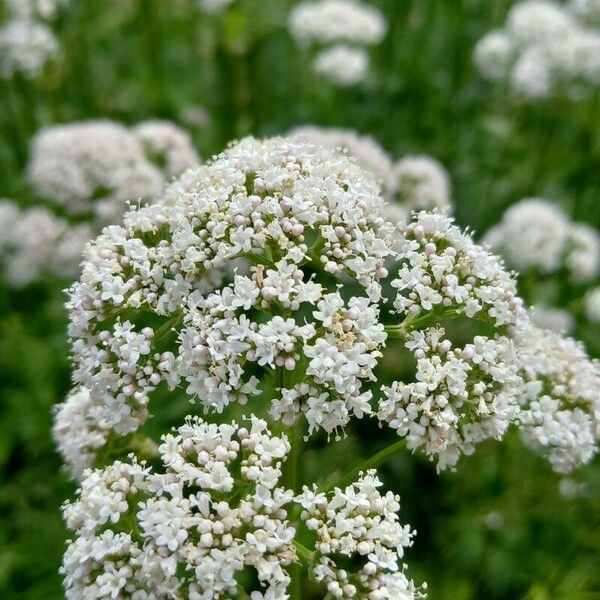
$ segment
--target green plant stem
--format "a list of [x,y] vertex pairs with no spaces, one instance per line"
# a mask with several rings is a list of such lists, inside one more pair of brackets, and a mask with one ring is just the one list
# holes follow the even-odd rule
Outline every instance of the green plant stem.
[[293,543],[301,562],[307,567],[313,564],[314,558],[314,552],[311,551],[302,544],[295,539]]
[[374,469],[405,448],[407,439],[403,438],[372,456],[333,482],[327,483],[319,487],[319,492],[327,492],[337,488],[342,488],[350,484],[355,481],[359,473]]
[[[295,423],[288,429],[288,437],[291,448],[284,466],[283,478],[285,487],[297,494],[300,490],[299,469],[300,459],[304,444],[302,422],[301,418],[297,418]],[[291,579],[290,590],[290,600],[302,600],[302,573],[300,564],[295,564],[290,567],[290,575]],[[287,384],[287,372],[284,367],[278,367],[278,388],[285,388]],[[298,511],[292,509],[291,516],[293,522],[297,522],[299,518]],[[301,546],[298,542],[296,546],[297,550]],[[303,556],[300,550],[298,555]]]

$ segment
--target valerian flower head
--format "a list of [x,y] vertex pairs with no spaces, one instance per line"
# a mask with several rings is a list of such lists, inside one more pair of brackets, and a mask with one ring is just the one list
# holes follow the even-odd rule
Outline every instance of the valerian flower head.
[[427,210],[442,209],[449,213],[452,209],[451,189],[449,176],[440,162],[430,156],[419,155],[415,156],[405,156],[394,165],[393,179],[395,183],[393,187],[397,200],[409,210]]
[[[274,373],[276,369],[304,375],[281,383],[271,411],[287,421],[302,412],[312,428],[322,428],[330,433],[345,425],[351,417],[370,413],[371,392],[365,389],[387,338],[379,318],[380,280],[388,275],[385,263],[391,254],[390,241],[394,228],[381,217],[383,203],[377,183],[345,156],[297,141],[276,138],[268,141],[245,140],[231,147],[211,164],[187,172],[153,204],[126,213],[123,226],[109,226],[85,251],[82,279],[69,290],[70,333],[75,364],[74,384],[89,389],[85,418],[91,438],[79,448],[83,455],[97,451],[93,421],[103,436],[107,429],[123,435],[134,431],[147,419],[151,394],[162,381],[171,388],[180,386],[207,410],[220,412],[231,402],[245,403],[261,392],[261,373]],[[349,298],[341,296],[335,283],[328,290],[323,282],[355,280],[359,295]]]
[[516,50],[511,37],[506,31],[500,30],[493,30],[488,33],[478,41],[475,47],[474,54],[475,62],[483,76],[491,80],[501,80],[505,78],[513,61],[513,58]]
[[317,0],[299,4],[292,10],[289,20],[289,29],[296,42],[304,46],[314,45],[320,48],[313,64],[313,70],[334,84],[343,87],[355,85],[366,78],[369,65],[369,58],[365,47],[380,43],[386,33],[386,24],[382,14],[375,8],[355,0]]
[[46,208],[36,207],[21,210],[10,200],[0,200],[0,261],[3,276],[12,287],[21,287],[45,276],[63,278],[73,278],[77,273],[85,245],[93,235],[92,229],[84,224],[70,225],[63,219],[56,216]]
[[132,129],[144,147],[147,157],[163,171],[167,178],[179,177],[187,169],[196,167],[201,163],[190,136],[186,131],[167,121],[151,120],[140,123]]
[[112,222],[120,217],[127,207],[128,202],[136,203],[153,199],[161,192],[165,181],[161,172],[147,160],[142,146],[134,134],[121,125],[108,121],[91,121],[49,127],[42,130],[34,137],[28,171],[29,181],[37,193],[74,214],[92,213],[102,222]]
[[35,20],[26,18],[13,18],[0,27],[0,77],[6,79],[11,78],[15,73],[19,73],[28,78],[32,79],[40,75],[48,61],[58,53],[58,45],[55,37],[51,30],[44,24]]
[[475,61],[485,78],[508,81],[513,92],[523,99],[529,101],[538,101],[556,94],[562,94],[573,99],[580,99],[586,89],[593,90],[600,82],[600,33],[585,23],[587,17],[593,22],[593,9],[587,10],[594,2],[574,0],[569,7],[549,0],[525,0],[515,4],[509,11],[505,27],[491,32],[482,38],[475,48]]
[[368,72],[369,60],[368,56],[365,50],[361,48],[354,48],[343,44],[339,44],[323,50],[316,56],[313,67],[315,73],[324,77],[336,86],[345,87],[352,86],[364,80]]
[[503,336],[492,339],[477,335],[467,346],[454,348],[443,328],[430,328],[425,330],[412,332],[405,346],[413,352],[416,360],[416,381],[409,383],[396,382],[382,390],[384,397],[379,404],[378,418],[395,429],[400,437],[406,437],[408,449],[422,449],[432,460],[436,459],[438,471],[449,467],[453,468],[462,454],[472,454],[476,444],[489,438],[500,439],[516,418],[519,410],[518,399],[521,389],[517,358],[510,339]]
[[522,374],[525,384],[521,400],[520,426],[525,441],[536,450],[547,457],[556,472],[566,473],[591,460],[597,451],[597,442],[600,435],[600,362],[590,359],[581,343],[550,331],[534,328],[524,332],[516,346],[522,366]]
[[503,262],[485,248],[475,243],[470,235],[461,231],[448,216],[442,213],[423,212],[415,214],[412,222],[402,226],[403,242],[398,255],[400,266],[392,285],[398,292],[392,303],[398,314],[412,320],[433,311],[440,316],[462,315],[488,321],[499,328],[521,328],[527,320],[522,300],[517,295],[515,279],[505,268]]
[[[570,273],[571,279],[578,282],[588,280],[596,276],[600,271],[600,236],[597,231],[588,226],[570,222],[566,216],[549,201],[537,197],[523,200],[511,206],[504,214],[499,224],[490,229],[483,239],[505,258],[509,265],[523,272],[535,270],[543,274],[550,274],[564,268]],[[514,240],[520,240],[517,245]]]
[[[517,358],[513,349],[512,337],[528,325],[528,318],[521,299],[517,296],[515,279],[504,267],[502,261],[457,228],[445,214],[420,212],[414,215],[413,221],[401,227],[403,236],[398,254],[399,264],[397,275],[391,285],[398,290],[392,305],[403,320],[400,326],[407,336],[406,346],[416,359],[416,382],[397,382],[383,389],[383,397],[378,406],[377,417],[406,438],[409,449],[422,449],[432,460],[437,458],[439,470],[455,466],[461,454],[471,454],[476,444],[488,438],[500,438],[517,416],[520,385]],[[430,323],[457,316],[484,321],[494,328],[492,337],[477,336],[467,346],[454,348],[442,327],[426,327]]]
[[297,42],[304,44],[329,44],[343,42],[355,45],[372,45],[380,43],[386,31],[386,24],[383,15],[373,6],[353,0],[317,0],[302,3],[295,7],[290,14],[289,23],[290,32]]
[[[382,484],[374,470],[359,475],[358,480],[343,489],[337,488],[328,493],[319,493],[316,488],[305,488],[297,500],[303,508],[301,518],[315,537],[312,576],[325,587],[331,597],[344,599],[361,598],[372,600],[413,600],[424,597],[421,590],[406,576],[404,567],[401,562],[405,549],[411,546],[414,533],[409,526],[400,524],[398,513],[400,508],[399,497],[390,492],[383,494],[378,489]],[[352,570],[348,569],[347,564],[353,564]]]
[[159,450],[161,467],[154,469],[132,457],[130,462],[116,462],[103,469],[87,470],[75,501],[66,503],[63,512],[66,523],[74,535],[64,556],[62,569],[66,598],[70,600],[111,598],[216,600],[235,597],[239,588],[236,575],[246,568],[256,573],[257,590],[265,591],[268,597],[284,599],[289,576],[285,569],[297,559],[292,542],[295,531],[288,521],[287,506],[293,499],[293,493],[279,486],[282,465],[290,449],[286,436],[272,436],[264,421],[251,416],[248,427],[231,424],[209,424],[196,417],[188,417],[184,425],[163,437]]

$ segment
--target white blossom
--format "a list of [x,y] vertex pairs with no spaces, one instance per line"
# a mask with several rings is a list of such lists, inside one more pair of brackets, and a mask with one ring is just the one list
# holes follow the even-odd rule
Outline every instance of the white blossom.
[[597,441],[600,434],[600,397],[597,392],[600,387],[600,363],[589,358],[581,343],[550,331],[535,328],[524,332],[517,347],[525,385],[521,401],[520,425],[525,441],[537,451],[547,456],[554,470],[560,473],[566,473],[591,460],[595,454]]
[[430,156],[405,156],[394,165],[394,189],[398,200],[410,210],[426,210],[443,209],[449,212],[452,208],[452,202],[449,176],[440,162]]
[[95,419],[91,402],[89,389],[79,388],[72,391],[64,402],[55,407],[55,415],[52,434],[60,454],[69,469],[71,476],[75,479],[80,479],[85,469],[91,467],[95,456],[93,451],[102,447],[107,442],[108,428],[101,419]]
[[[232,147],[211,164],[187,172],[155,203],[126,213],[123,226],[109,226],[85,251],[82,279],[70,289],[70,327],[74,364],[74,384],[90,390],[91,405],[86,411],[86,419],[121,436],[134,431],[147,419],[151,394],[162,381],[169,387],[181,386],[192,400],[200,401],[206,410],[221,412],[231,402],[246,403],[262,391],[261,380],[299,369],[305,370],[304,387],[284,377],[271,409],[282,418],[304,413],[312,429],[321,428],[337,435],[351,418],[370,414],[370,393],[366,388],[387,338],[379,318],[380,280],[386,276],[393,227],[382,218],[383,203],[376,182],[345,156],[297,141],[277,138],[261,142],[249,138]],[[327,291],[314,275],[316,269],[329,277],[352,278],[365,292],[344,300],[338,291]],[[135,313],[154,317],[155,327],[136,325]],[[297,410],[287,407],[289,395],[296,395]],[[242,269],[238,261],[243,256],[252,262]]]
[[289,576],[285,568],[297,560],[292,543],[295,531],[288,521],[286,506],[293,500],[293,493],[278,486],[282,465],[290,448],[287,438],[272,436],[263,420],[251,417],[248,428],[235,424],[210,425],[197,417],[188,417],[184,425],[163,436],[159,451],[162,468],[154,470],[133,458],[127,463],[117,461],[102,469],[87,470],[75,501],[64,505],[63,512],[66,523],[75,536],[68,544],[61,569],[67,599],[134,598],[217,600],[237,596],[236,574],[249,566],[256,571],[260,589],[275,598],[284,599]]
[[587,90],[593,90],[600,82],[600,32],[594,29],[594,0],[574,0],[569,7],[550,0],[524,0],[515,4],[509,11],[505,27],[490,32],[479,41],[475,48],[475,61],[484,77],[493,80],[507,80],[513,92],[524,100],[533,101],[544,99],[556,94],[562,94],[574,100],[581,98]]
[[[305,488],[297,500],[303,508],[301,517],[310,531],[316,535],[312,574],[324,587],[333,598],[362,598],[370,600],[414,600],[424,597],[423,591],[407,578],[404,567],[401,562],[405,549],[411,546],[414,533],[408,525],[402,525],[397,514],[400,508],[399,497],[391,492],[381,494],[378,489],[382,484],[374,470],[359,474],[358,480],[342,489],[336,487],[331,493],[319,493],[316,488]],[[338,562],[341,558],[345,562],[356,561],[355,570],[350,571]]]
[[402,226],[403,241],[398,254],[399,266],[397,274],[391,285],[398,290],[393,305],[398,314],[405,317],[407,327],[422,315],[426,316],[434,310],[440,317],[459,314],[491,322],[497,327],[521,328],[528,322],[522,301],[517,295],[514,277],[505,269],[501,260],[483,247],[476,244],[468,234],[462,232],[447,215],[437,213],[420,212],[415,214],[412,222]]
[[600,25],[600,0],[570,0],[569,4],[569,8],[575,15],[575,16],[592,25]]
[[374,7],[356,0],[317,0],[299,4],[292,10],[289,20],[289,28],[292,35],[297,42],[304,44],[329,44],[343,42],[361,45],[372,45],[380,43],[386,31],[386,25],[383,15]]
[[47,127],[34,136],[28,170],[29,181],[38,194],[63,207],[72,214],[93,213],[102,222],[112,222],[124,212],[128,202],[136,203],[153,199],[161,192],[164,182],[162,174],[146,159],[143,148],[135,136],[123,126],[109,121],[91,121]]
[[54,18],[62,6],[68,4],[70,0],[4,0],[10,15],[16,18],[27,19],[33,19],[37,18],[46,19],[50,19]]
[[226,10],[235,0],[198,0],[201,8],[207,13],[216,14],[220,13]]
[[10,78],[16,73],[20,73],[28,78],[34,78],[40,75],[47,62],[57,54],[58,45],[53,33],[45,24],[31,19],[21,18],[13,18],[0,27],[0,77],[5,79]]
[[146,152],[147,157],[161,169],[168,178],[179,177],[186,169],[196,167],[201,163],[190,136],[186,131],[167,121],[152,120],[143,122],[133,128],[133,132],[141,142]]
[[475,62],[483,76],[491,80],[502,80],[506,77],[512,63],[515,50],[514,44],[509,34],[502,30],[492,30],[481,38],[475,46],[474,55]]
[[0,263],[4,277],[11,286],[21,287],[45,276],[52,276],[62,278],[74,278],[78,272],[85,244],[93,235],[91,228],[85,224],[71,225],[45,208],[35,207],[19,210],[15,204],[7,200],[0,200],[0,234],[2,238],[0,245]]
[[397,431],[398,435],[406,438],[409,450],[422,449],[432,460],[437,459],[437,470],[455,466],[461,454],[472,454],[476,444],[489,438],[500,439],[518,414],[518,400],[521,389],[521,380],[518,375],[518,364],[511,340],[502,336],[492,339],[477,335],[471,343],[461,348],[454,348],[440,327],[411,332],[405,345],[414,354],[416,361],[416,381],[409,383],[395,382],[392,386],[383,388],[384,397],[378,407],[377,417]]
[[503,256],[511,266],[522,272],[536,270],[543,274],[553,273],[565,267],[574,281],[586,281],[596,276],[600,271],[600,236],[597,231],[588,226],[570,222],[568,218],[549,201],[540,198],[524,199],[511,206],[504,214],[499,224],[488,231],[484,240]]
[[361,48],[354,48],[345,45],[339,44],[323,50],[316,56],[313,67],[315,73],[326,78],[335,85],[343,87],[355,85],[363,80],[366,76],[369,64],[369,59],[366,51]]

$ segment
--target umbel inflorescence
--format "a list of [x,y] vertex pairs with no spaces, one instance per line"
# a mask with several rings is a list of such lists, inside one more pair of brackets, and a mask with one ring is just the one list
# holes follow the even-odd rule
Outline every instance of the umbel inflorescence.
[[[333,444],[353,419],[374,418],[399,434],[389,453],[403,447],[422,451],[441,468],[452,467],[486,438],[500,438],[511,424],[520,424],[559,469],[588,461],[595,451],[598,412],[576,385],[569,391],[534,384],[542,378],[573,379],[565,360],[532,365],[519,344],[532,328],[512,276],[497,257],[459,229],[445,213],[419,212],[405,225],[389,223],[378,183],[346,154],[318,147],[297,138],[240,141],[206,165],[187,172],[150,205],[132,207],[120,225],[109,226],[86,249],[81,279],[69,289],[70,334],[74,367],[74,390],[56,412],[54,434],[72,477],[83,482],[78,499],[64,510],[75,537],[64,559],[65,585],[72,598],[231,598],[239,588],[253,599],[300,598],[299,564],[326,595],[337,598],[413,599],[424,593],[408,579],[400,560],[414,533],[398,523],[398,497],[381,491],[377,473],[358,468],[335,485],[311,482],[302,489],[297,469],[303,444],[319,431]],[[548,443],[539,432],[537,402],[544,404],[544,428],[550,420],[547,397],[555,400],[556,411],[581,411],[569,422],[583,424],[590,441],[583,450],[568,436],[553,436]],[[144,426],[149,416],[166,410],[165,396],[170,404],[192,402],[208,421],[195,417],[157,443],[148,437]],[[400,339],[417,364],[415,381],[379,382],[378,369],[390,338]],[[253,414],[249,426],[208,424],[220,414],[240,404]],[[449,323],[464,323],[475,332],[469,339],[454,341]],[[599,367],[582,355],[578,359],[592,377]]]
[[594,27],[599,21],[593,22],[598,15],[597,1],[576,0],[564,4],[550,0],[522,0],[510,8],[504,28],[491,31],[478,41],[474,53],[476,62],[483,76],[489,80],[506,82],[512,91],[526,101],[535,102],[552,96],[561,95],[578,100],[587,90],[594,91],[600,82],[600,32]]

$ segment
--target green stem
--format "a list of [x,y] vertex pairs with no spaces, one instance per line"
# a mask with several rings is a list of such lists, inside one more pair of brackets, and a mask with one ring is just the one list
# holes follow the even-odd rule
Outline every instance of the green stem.
[[165,83],[163,63],[164,47],[160,27],[160,22],[158,12],[159,3],[155,0],[139,0],[139,12],[143,38],[142,42],[147,64],[147,78],[148,87],[151,91],[153,96],[154,111],[160,114],[164,111],[168,103]]
[[[302,453],[304,442],[302,427],[302,419],[299,417],[293,425],[288,429],[288,437],[291,448],[284,466],[283,478],[285,487],[297,494],[300,490],[299,469],[300,458]],[[290,600],[302,600],[302,573],[300,564],[295,564],[290,567],[290,575],[291,579],[290,590]],[[284,367],[278,367],[278,388],[286,388],[287,384],[287,372]],[[292,510],[291,515],[293,521],[297,523],[299,516],[297,510]],[[301,545],[298,542],[297,549]],[[302,552],[298,553],[302,556]]]
[[405,448],[407,439],[403,438],[382,450],[357,466],[335,481],[321,485],[318,492],[327,492],[337,488],[343,488],[357,480],[359,473],[374,469]]
[[310,567],[314,561],[314,552],[311,551],[298,541],[294,539],[293,543],[297,553],[301,561],[306,567]]
[[435,311],[416,317],[409,317],[399,324],[385,325],[384,329],[390,338],[404,339],[406,335],[412,331],[426,327],[437,323],[443,319],[449,319],[457,317],[460,313],[456,309],[451,309],[440,312]]
[[173,328],[182,322],[183,318],[183,314],[177,314],[168,320],[155,332],[154,337],[154,342],[160,341],[163,337],[170,333]]

